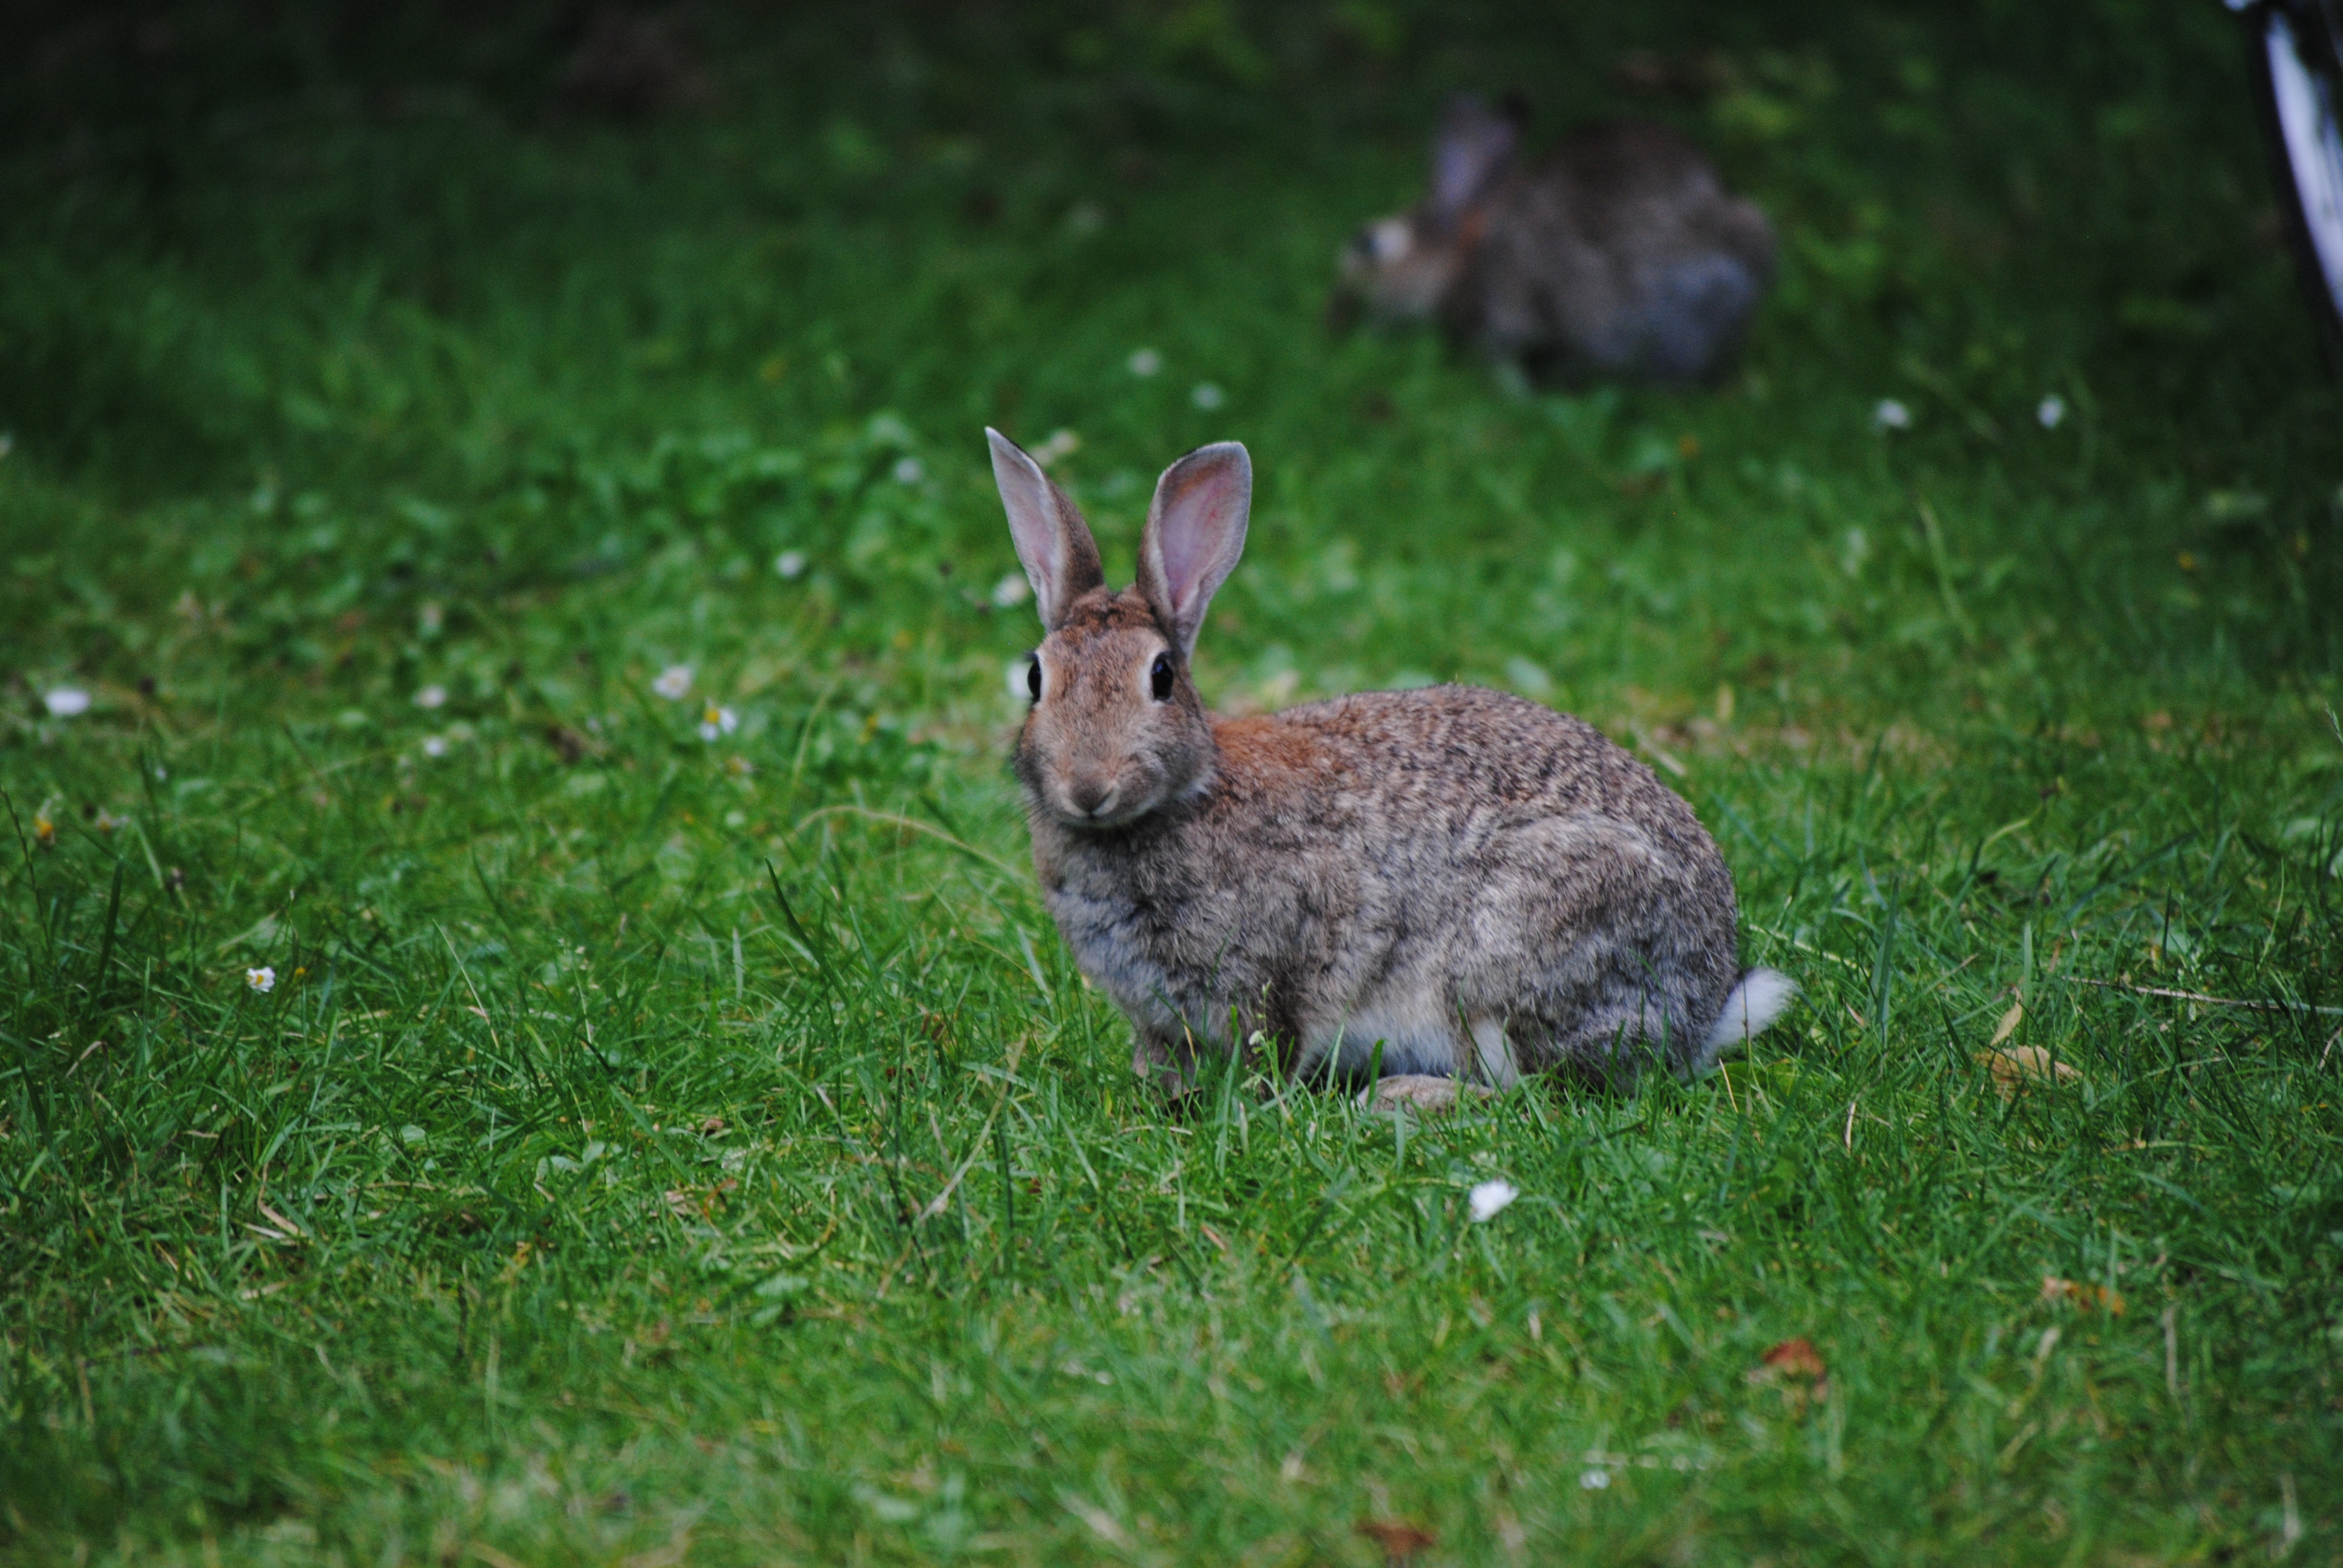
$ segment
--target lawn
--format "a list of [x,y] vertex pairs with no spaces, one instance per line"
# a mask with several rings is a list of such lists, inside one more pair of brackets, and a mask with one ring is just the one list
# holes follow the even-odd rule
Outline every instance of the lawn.
[[[0,1553],[14,1561],[250,1563],[2173,1563],[2343,1554],[2343,401],[2318,360],[2282,246],[2236,38],[2219,5],[1590,7],[1132,4],[693,11],[710,92],[629,118],[563,95],[558,7],[29,9],[0,76]],[[1716,835],[1740,887],[1744,959],[1795,974],[1802,1003],[1724,1073],[1612,1097],[1541,1082],[1425,1121],[1232,1070],[1172,1108],[1131,1078],[1128,1025],[1076,972],[1035,894],[1008,755],[1033,620],[985,459],[985,424],[1049,450],[1123,581],[1154,474],[1199,442],[1243,439],[1259,476],[1249,551],[1203,632],[1198,682],[1225,709],[1447,678],[1506,688],[1583,715],[1658,769]],[[1526,88],[1543,136],[1600,113],[1653,114],[1693,131],[1781,229],[1783,273],[1740,367],[1706,391],[1528,387],[1415,336],[1332,335],[1322,318],[1335,249],[1360,221],[1413,199],[1430,118],[1456,85]],[[1476,1223],[1466,1193],[1502,1177],[1520,1198]]]

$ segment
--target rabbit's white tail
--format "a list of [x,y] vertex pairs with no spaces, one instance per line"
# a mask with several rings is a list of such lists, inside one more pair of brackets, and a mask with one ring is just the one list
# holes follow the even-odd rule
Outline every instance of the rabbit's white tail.
[[1798,992],[1796,983],[1780,971],[1760,968],[1745,971],[1727,997],[1723,1010],[1706,1039],[1694,1066],[1695,1074],[1708,1071],[1724,1056],[1738,1049],[1776,1021]]

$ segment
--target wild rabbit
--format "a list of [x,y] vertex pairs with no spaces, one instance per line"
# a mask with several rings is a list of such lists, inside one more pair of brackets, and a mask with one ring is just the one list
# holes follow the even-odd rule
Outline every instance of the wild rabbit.
[[1191,1081],[1198,1052],[1270,1050],[1290,1074],[1354,1081],[1380,1070],[1382,1099],[1436,1105],[1469,1081],[1502,1089],[1523,1073],[1557,1069],[1595,1082],[1626,1083],[1650,1060],[1692,1075],[1774,1020],[1795,990],[1780,973],[1737,965],[1735,887],[1717,849],[1685,802],[1587,724],[1510,695],[1464,686],[1361,694],[1251,719],[1211,716],[1190,680],[1190,658],[1210,599],[1239,560],[1249,515],[1252,467],[1242,445],[1208,445],[1172,464],[1159,480],[1143,533],[1136,586],[1110,591],[1092,536],[1071,501],[1017,445],[988,429],[994,475],[1047,634],[1027,672],[1032,704],[1015,749],[1042,896],[1081,967],[1133,1021],[1135,1070],[1175,1091]]
[[1765,216],[1754,204],[1728,194],[1700,151],[1674,131],[1654,123],[1623,122],[1589,126],[1564,140],[1538,168],[1517,170],[1518,123],[1468,95],[1452,101],[1433,144],[1431,191],[1414,211],[1368,225],[1342,253],[1336,318],[1364,309],[1386,322],[1436,318],[1452,337],[1534,372],[1572,380],[1616,374],[1670,384],[1711,379],[1733,358],[1772,274],[1775,241]]

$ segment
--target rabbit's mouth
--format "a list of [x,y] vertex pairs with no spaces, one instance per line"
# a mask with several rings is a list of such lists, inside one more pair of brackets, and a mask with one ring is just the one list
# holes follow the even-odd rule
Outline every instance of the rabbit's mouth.
[[1131,788],[1128,780],[1087,779],[1072,781],[1059,791],[1053,812],[1066,827],[1092,831],[1108,830],[1123,827],[1147,813],[1155,804],[1152,790]]

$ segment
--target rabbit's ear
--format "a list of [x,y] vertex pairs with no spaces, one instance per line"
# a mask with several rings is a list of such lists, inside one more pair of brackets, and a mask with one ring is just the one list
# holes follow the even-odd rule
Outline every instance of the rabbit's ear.
[[1046,629],[1056,630],[1076,599],[1104,583],[1102,566],[1094,539],[1071,500],[1050,480],[1033,457],[997,431],[986,427],[992,465],[1020,560],[1034,590],[1041,618]]
[[1183,661],[1189,657],[1211,598],[1234,568],[1242,552],[1249,516],[1252,479],[1249,454],[1242,444],[1228,441],[1203,447],[1179,459],[1163,472],[1151,502],[1141,546],[1138,587],[1174,640]]
[[1453,221],[1510,162],[1520,138],[1515,118],[1492,111],[1479,96],[1464,93],[1451,100],[1433,143],[1430,206],[1434,217],[1443,224]]

